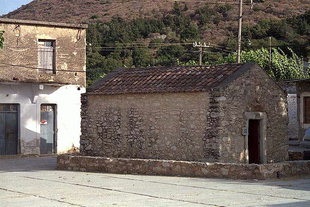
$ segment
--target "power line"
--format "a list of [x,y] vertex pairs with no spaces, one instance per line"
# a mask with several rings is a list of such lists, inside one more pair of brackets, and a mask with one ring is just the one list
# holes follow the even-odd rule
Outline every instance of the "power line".
[[[223,4],[235,5],[239,5],[239,3],[235,1],[223,1],[211,2],[207,2],[203,0],[197,0],[194,2],[198,2],[208,4],[214,5]],[[176,2],[187,3],[192,3],[192,1],[186,1],[182,0],[184,1],[178,1]],[[243,3],[246,5],[251,5],[251,2],[247,3]]]
[[[53,69],[46,68],[32,67],[33,66],[19,65],[15,64],[3,63],[1,61],[0,65],[4,65],[2,66],[0,66],[1,67],[9,66],[12,67],[17,67],[31,69],[42,70],[47,71],[45,70],[49,71],[53,71]],[[56,71],[67,72],[75,72],[84,73],[87,71],[75,70],[57,70],[56,68]]]
[[[189,46],[193,44],[194,43],[182,43],[178,42],[180,43],[159,43],[155,45],[142,45],[142,42],[141,45],[128,45],[133,43],[124,43],[124,45],[112,46],[98,46],[96,47],[92,46],[88,46],[88,48],[92,48],[101,49],[100,51],[108,51],[123,50],[128,49],[128,50],[136,48],[138,48],[153,49],[150,47],[154,46],[158,47],[173,46],[179,46],[177,45],[184,46]],[[213,49],[217,50],[221,50],[221,51],[230,53],[236,51],[224,46],[208,43],[208,46]],[[24,49],[28,50],[29,49],[36,50],[40,50],[39,48],[27,47],[6,47],[2,49]],[[268,47],[273,47],[271,48],[279,47],[283,47],[296,46],[293,44],[286,44],[284,45],[268,45]],[[247,46],[247,48],[260,48],[263,46],[255,46],[257,47],[251,46]],[[58,49],[56,48],[57,51],[66,51],[68,50]],[[141,44],[139,43],[134,43],[137,44]],[[86,49],[80,48],[84,50]]]

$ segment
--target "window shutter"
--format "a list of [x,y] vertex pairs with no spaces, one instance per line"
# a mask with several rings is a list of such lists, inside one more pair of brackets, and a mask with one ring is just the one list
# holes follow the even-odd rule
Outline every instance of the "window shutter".
[[39,65],[39,69],[42,70],[46,71],[48,73],[55,73],[56,71],[54,61],[55,63],[55,55],[54,51],[55,41],[45,40],[39,40],[38,46],[39,45],[38,51]]

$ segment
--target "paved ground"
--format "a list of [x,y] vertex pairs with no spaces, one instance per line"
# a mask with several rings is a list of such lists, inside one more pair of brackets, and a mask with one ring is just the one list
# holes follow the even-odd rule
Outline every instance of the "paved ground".
[[30,207],[39,206],[104,206],[129,206],[136,207],[159,206],[166,207],[175,206],[179,207],[188,206],[192,207],[201,206],[268,206],[273,207],[310,206],[310,179],[302,179],[269,181],[237,181],[231,180],[170,177],[150,176],[124,175],[91,173],[58,171],[55,170],[56,159],[53,157],[47,157],[43,158],[0,159],[0,207],[15,206],[32,206]]

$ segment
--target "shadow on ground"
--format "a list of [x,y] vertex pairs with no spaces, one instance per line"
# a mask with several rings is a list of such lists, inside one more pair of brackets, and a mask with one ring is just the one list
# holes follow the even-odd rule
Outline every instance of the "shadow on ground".
[[0,159],[0,173],[9,172],[23,172],[32,171],[51,170],[55,170],[56,168],[56,163],[57,159],[56,156],[51,156],[49,157],[42,157],[24,158],[4,159]]
[[284,203],[278,204],[268,205],[268,207],[309,207],[310,205],[310,201],[300,201],[300,202]]

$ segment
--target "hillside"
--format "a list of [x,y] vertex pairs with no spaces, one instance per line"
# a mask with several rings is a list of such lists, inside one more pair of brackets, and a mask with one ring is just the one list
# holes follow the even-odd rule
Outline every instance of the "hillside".
[[[105,22],[110,21],[112,17],[120,17],[126,20],[130,20],[138,18],[153,18],[160,19],[172,10],[176,0],[34,0],[34,1],[4,16],[10,18],[59,22],[74,23],[78,23]],[[255,4],[252,11],[245,0],[244,13],[244,24],[252,24],[264,19],[281,19],[301,14],[310,9],[310,0],[254,0],[254,2],[261,2]],[[207,28],[202,28],[204,31],[204,40],[208,42],[217,43],[223,42],[231,35],[231,31],[237,26],[237,21],[238,7],[237,0],[187,0],[183,1],[177,1],[182,6],[186,5],[186,13],[191,14],[196,10],[203,7],[207,3],[212,10],[215,6],[227,4],[233,8],[229,10],[224,18],[220,18],[213,24],[209,24]]]
[[[174,0],[34,0],[34,1],[4,16],[9,18],[51,21],[73,23],[85,23],[97,19],[103,21],[107,21],[111,19],[111,17],[117,16],[128,20],[141,17],[160,17],[164,15],[173,8],[174,2],[178,2],[187,5],[189,13],[194,10],[205,5],[207,2],[214,6],[216,1],[219,4],[227,3],[232,5],[236,8],[230,12],[233,14],[237,14],[237,0],[186,0],[182,1]],[[256,2],[263,2],[261,3],[256,3],[252,12],[249,8],[249,4],[245,6],[245,20],[254,22],[262,18],[280,18],[289,17],[293,15],[298,15],[310,9],[310,0],[256,0]]]

